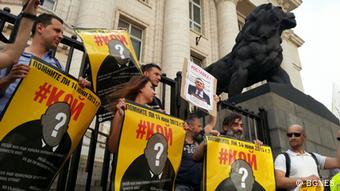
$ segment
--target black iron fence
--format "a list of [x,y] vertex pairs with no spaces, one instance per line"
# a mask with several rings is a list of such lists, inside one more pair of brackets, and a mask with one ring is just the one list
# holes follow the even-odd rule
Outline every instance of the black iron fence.
[[[94,127],[89,127],[87,131],[86,136],[89,140],[85,169],[87,175],[85,183],[78,183],[78,174],[80,166],[82,149],[84,148],[83,141],[81,141],[76,150],[60,172],[58,176],[58,180],[56,184],[55,189],[59,191],[68,190],[66,191],[76,190],[81,184],[85,191],[93,190],[93,175],[95,162],[96,152],[99,144],[105,145],[108,134],[100,130],[100,123],[96,118],[95,120]],[[270,141],[268,132],[267,117],[266,111],[264,109],[260,109],[257,113],[249,111],[226,101],[222,101],[219,105],[219,114],[218,118],[223,118],[223,110],[238,112],[244,116],[245,126],[248,138],[253,139],[257,138],[263,141],[265,144],[270,145]],[[178,73],[175,79],[169,79],[164,73],[161,78],[161,99],[164,105],[169,101],[171,115],[184,119],[189,112],[188,105],[185,101],[180,98],[181,73]],[[0,11],[0,41],[6,43],[10,43],[14,41],[17,31],[18,17],[10,13],[10,8],[5,8]],[[70,68],[74,51],[77,50],[84,52],[84,47],[82,43],[78,41],[76,36],[69,37],[65,36],[64,37],[60,44],[68,47],[67,60],[65,66],[65,70],[68,74]],[[97,186],[104,191],[108,189],[110,173],[111,154],[104,148],[102,165],[99,179],[101,183]],[[83,74],[88,62],[85,54],[84,54],[80,68],[79,77]],[[2,33],[8,24],[13,26],[8,38]],[[170,89],[170,97],[167,99],[166,92],[168,86]],[[100,136],[104,137],[104,141],[99,141],[98,138]],[[205,122],[204,117],[203,118],[203,122]]]

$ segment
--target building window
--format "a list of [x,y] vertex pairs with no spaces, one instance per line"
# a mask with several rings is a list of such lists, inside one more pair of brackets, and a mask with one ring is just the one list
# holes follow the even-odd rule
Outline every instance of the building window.
[[118,24],[118,28],[122,28],[127,30],[130,35],[130,38],[135,52],[138,59],[139,60],[140,60],[142,49],[142,44],[143,30],[135,25],[132,24],[124,20],[120,19]]
[[42,0],[41,3],[42,1],[42,5],[48,9],[53,10],[56,3],[56,0]]
[[201,67],[205,66],[204,65],[203,60],[204,62],[204,58],[193,55],[190,55],[190,60],[197,65]]
[[201,4],[201,0],[189,0],[189,12],[190,28],[196,32],[200,34],[202,33],[202,24],[201,26],[202,19]]

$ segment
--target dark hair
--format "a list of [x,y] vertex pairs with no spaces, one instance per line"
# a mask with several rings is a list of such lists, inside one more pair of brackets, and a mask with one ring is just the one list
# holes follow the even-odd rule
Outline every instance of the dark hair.
[[224,118],[222,125],[225,126],[226,126],[230,127],[235,120],[238,119],[242,119],[242,116],[239,114],[234,112]]
[[142,65],[141,68],[143,73],[146,71],[148,71],[152,69],[152,68],[156,68],[160,70],[161,72],[161,67],[158,65],[154,63],[147,63],[149,64]]
[[52,19],[56,19],[57,20],[61,23],[64,24],[63,20],[59,17],[55,15],[51,14],[43,13],[39,15],[35,21],[32,28],[32,36],[34,36],[36,31],[36,26],[39,24],[43,24],[45,27],[51,24]]
[[190,125],[191,124],[192,124],[195,119],[199,119],[198,115],[195,113],[192,113],[188,114],[188,115],[185,121],[185,122]]
[[202,79],[203,78],[198,77],[195,79],[195,83],[197,80],[204,82]]
[[149,81],[149,79],[147,77],[143,76],[134,76],[126,83],[120,84],[119,86],[114,89],[117,89],[107,96],[107,103],[109,103],[109,108],[112,112],[114,110],[117,103],[120,98],[124,98],[131,101],[135,101],[136,98],[141,89],[145,87],[145,86]]

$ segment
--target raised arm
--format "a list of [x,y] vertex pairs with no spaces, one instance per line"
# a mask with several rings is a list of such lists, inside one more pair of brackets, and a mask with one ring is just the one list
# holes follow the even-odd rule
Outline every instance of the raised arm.
[[205,134],[209,134],[214,128],[216,124],[216,117],[215,117],[211,115],[209,115],[208,122],[204,128]]
[[340,130],[338,130],[337,133],[337,143],[338,141],[337,146],[337,150],[336,157],[327,157],[325,161],[324,168],[327,169],[340,168]]
[[[211,115],[209,115],[208,122],[206,126],[204,128],[205,134],[207,134],[211,133],[217,136],[217,131],[215,131],[213,130],[216,125],[216,117],[215,117]],[[214,104],[218,102],[219,101],[219,97],[216,95],[214,95],[214,102],[215,102]]]
[[111,124],[111,129],[110,134],[107,141],[107,146],[108,150],[112,153],[115,153],[117,150],[119,136],[121,132],[124,116],[124,111],[126,108],[126,104],[125,99],[121,98],[116,106],[115,114]]
[[7,44],[4,48],[0,53],[0,69],[5,68],[16,63],[17,63],[19,58],[26,46],[28,39],[29,39],[34,20],[34,17],[37,13],[37,9],[39,5],[40,1],[38,0],[28,0],[24,9],[16,38],[13,44]]

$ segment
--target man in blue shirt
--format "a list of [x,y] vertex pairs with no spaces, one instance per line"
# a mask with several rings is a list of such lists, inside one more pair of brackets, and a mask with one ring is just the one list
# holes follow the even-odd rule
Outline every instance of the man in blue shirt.
[[63,37],[63,20],[56,16],[51,14],[46,14],[44,13],[37,17],[32,29],[32,41],[31,45],[25,48],[24,53],[20,57],[18,63],[14,65],[10,68],[4,69],[0,71],[0,90],[1,94],[0,103],[0,113],[2,113],[9,100],[16,88],[20,80],[27,75],[29,69],[28,65],[32,56],[40,58],[48,63],[52,66],[59,70],[64,70],[63,66],[59,62],[56,58],[54,58],[52,53],[53,49],[56,49],[59,43]]

